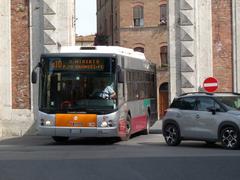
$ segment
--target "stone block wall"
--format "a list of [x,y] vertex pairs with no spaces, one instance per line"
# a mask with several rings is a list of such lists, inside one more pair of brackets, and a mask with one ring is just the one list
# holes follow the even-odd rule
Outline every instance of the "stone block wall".
[[[36,85],[32,86],[30,80],[30,72],[40,59],[40,54],[44,52],[44,34],[44,30],[49,31],[54,31],[55,34],[59,34],[58,38],[55,44],[68,45],[74,45],[75,40],[74,13],[74,0],[68,1],[63,0],[53,1],[47,1],[57,4],[50,4],[58,10],[58,14],[54,17],[59,19],[55,22],[60,25],[54,30],[51,26],[51,16],[47,20],[44,13],[48,13],[50,7],[45,2],[48,0],[1,0],[0,11],[0,75],[0,136],[21,136],[27,134],[35,134],[36,132],[35,120],[37,119],[38,105],[38,86]],[[65,6],[68,6],[67,10],[65,12]]]
[[[171,99],[182,93],[194,91],[203,91],[203,82],[207,77],[212,76],[218,79],[219,83],[219,87],[217,91],[230,92],[234,90],[233,84],[236,83],[236,79],[239,79],[236,74],[234,76],[234,66],[236,70],[237,68],[236,62],[233,58],[233,31],[235,31],[232,18],[233,14],[232,10],[235,6],[232,0],[181,0],[177,1],[173,0],[169,0],[169,49],[171,93]],[[235,58],[237,60],[237,54]]]

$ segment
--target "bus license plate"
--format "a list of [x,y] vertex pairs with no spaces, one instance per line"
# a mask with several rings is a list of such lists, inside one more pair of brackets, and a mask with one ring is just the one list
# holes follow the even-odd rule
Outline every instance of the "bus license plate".
[[77,134],[81,133],[81,129],[72,129],[71,132],[71,134]]

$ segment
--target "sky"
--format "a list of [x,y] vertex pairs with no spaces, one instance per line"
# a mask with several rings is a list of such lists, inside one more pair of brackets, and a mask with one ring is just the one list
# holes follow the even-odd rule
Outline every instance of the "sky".
[[76,19],[77,17],[76,24],[76,34],[79,35],[86,35],[95,34],[96,32],[96,0],[76,0]]

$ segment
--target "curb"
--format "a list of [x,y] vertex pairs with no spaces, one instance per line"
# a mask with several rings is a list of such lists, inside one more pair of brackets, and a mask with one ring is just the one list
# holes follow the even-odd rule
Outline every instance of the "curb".
[[157,120],[150,129],[150,134],[162,134],[162,120]]
[[160,129],[150,129],[150,134],[162,134],[162,130]]

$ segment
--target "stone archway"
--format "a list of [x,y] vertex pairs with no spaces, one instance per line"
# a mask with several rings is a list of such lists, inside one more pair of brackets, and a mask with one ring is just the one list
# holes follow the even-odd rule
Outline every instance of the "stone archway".
[[161,84],[159,88],[159,116],[161,119],[164,115],[164,111],[168,108],[169,104],[168,97],[169,93],[168,92],[168,82],[165,82]]

